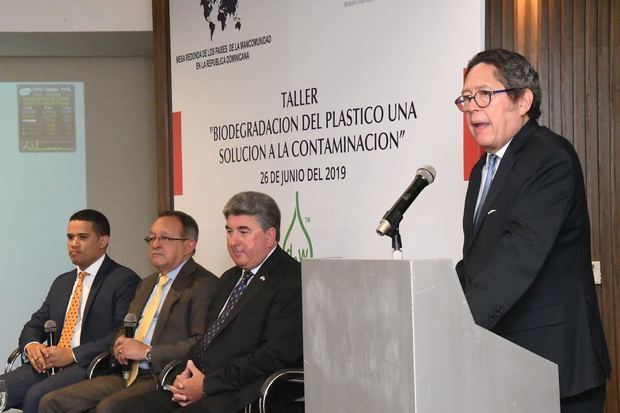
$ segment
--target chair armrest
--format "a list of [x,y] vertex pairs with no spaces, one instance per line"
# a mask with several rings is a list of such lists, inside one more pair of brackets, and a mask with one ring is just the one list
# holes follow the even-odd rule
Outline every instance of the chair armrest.
[[[7,361],[5,367],[4,374],[5,374],[13,370],[14,364],[17,359],[21,356],[22,356],[22,352],[20,348],[19,347],[17,348],[11,352],[7,359]],[[23,365],[26,361],[23,357],[21,360]]]
[[120,371],[120,366],[116,360],[108,350],[99,354],[93,359],[87,368],[87,379],[91,379],[99,376],[116,372]]
[[180,360],[172,360],[164,366],[159,375],[158,380],[157,388],[159,389],[168,390],[168,388],[174,381],[177,375],[183,371],[185,367],[184,363]]
[[266,413],[268,401],[272,394],[285,387],[290,391],[294,386],[295,388],[293,392],[297,395],[292,398],[303,397],[303,392],[304,374],[303,369],[283,369],[271,374],[265,381],[262,386],[260,391],[259,408],[259,413]]

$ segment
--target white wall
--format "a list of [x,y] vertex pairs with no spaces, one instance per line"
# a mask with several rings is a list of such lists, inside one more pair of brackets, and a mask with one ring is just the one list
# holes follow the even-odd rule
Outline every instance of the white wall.
[[96,32],[119,31],[152,31],[152,14],[151,0],[51,0],[1,0],[0,27],[0,32]]

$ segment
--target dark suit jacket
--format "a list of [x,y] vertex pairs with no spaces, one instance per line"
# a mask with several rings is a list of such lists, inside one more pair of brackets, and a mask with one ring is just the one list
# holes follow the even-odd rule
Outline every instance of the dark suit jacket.
[[[140,278],[130,269],[120,265],[106,255],[93,283],[85,305],[80,341],[80,345],[73,350],[78,365],[85,369],[96,355],[107,350],[113,341],[116,331],[121,324],[129,306]],[[33,341],[42,342],[46,339],[44,324],[47,320],[55,320],[57,327],[54,345],[59,341],[64,322],[65,315],[77,274],[75,269],[57,277],[53,282],[45,300],[40,309],[36,311],[25,325],[19,338],[19,347],[23,351],[26,344]]]
[[[174,281],[165,299],[159,314],[151,342],[152,350],[152,359],[151,363],[153,372],[158,374],[168,361],[183,357],[197,340],[205,331],[207,308],[210,298],[215,293],[219,278],[210,272],[190,258],[181,269]],[[139,318],[158,280],[159,273],[155,273],[141,281],[137,289],[136,294],[129,308],[129,312],[134,313]]]
[[464,232],[463,260],[457,264],[457,272],[476,323],[559,365],[560,397],[567,397],[603,384],[611,370],[594,287],[591,262],[589,221],[581,167],[576,152],[567,140],[530,120],[514,137],[501,161],[482,209],[477,227],[473,229],[473,216],[481,179],[481,171],[487,159],[484,155],[473,168],[466,197],[463,222]]
[[[265,261],[240,298],[224,326],[212,340],[204,356],[205,364],[197,366],[206,374],[203,387],[205,396],[201,402],[213,413],[229,413],[238,411],[258,398],[260,387],[269,374],[286,367],[300,366],[302,361],[301,270],[300,264],[278,246],[271,256]],[[236,267],[228,270],[222,275],[217,295],[214,299],[214,305],[208,316],[208,325],[215,321],[242,272],[240,268]],[[200,342],[190,350],[188,357],[194,361],[198,359],[196,352],[200,351]]]

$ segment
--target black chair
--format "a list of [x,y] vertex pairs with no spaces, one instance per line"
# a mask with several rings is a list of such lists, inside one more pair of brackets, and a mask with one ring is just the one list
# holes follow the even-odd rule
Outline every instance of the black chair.
[[11,352],[7,359],[6,366],[5,364],[4,374],[5,374],[13,370],[15,366],[15,364],[18,360],[19,358],[21,365],[28,363],[28,362],[27,358],[23,357],[20,348],[17,348]]
[[[267,378],[261,388],[258,403],[258,407],[259,413],[270,413],[268,407],[275,404],[280,405],[285,405],[284,411],[289,412],[304,412],[304,373],[302,369],[283,369],[274,373]],[[287,394],[287,400],[282,400],[280,395]]]
[[164,366],[159,375],[158,380],[157,388],[159,389],[168,390],[169,386],[173,383],[177,375],[183,371],[185,367],[181,360],[172,360]]
[[[111,355],[110,352],[103,352],[98,355],[92,360],[87,369],[86,379],[91,379],[98,376],[115,372],[120,371],[120,367],[116,361]],[[18,360],[20,361],[21,365],[30,364],[27,358],[18,347],[8,356],[4,371],[5,374],[11,371],[16,367],[15,365]]]
[[[120,367],[116,361],[111,355],[110,352],[105,352],[98,355],[92,360],[87,369],[86,379],[91,379],[100,375],[111,373],[115,371],[120,371]],[[21,365],[29,364],[29,361],[26,355],[22,353],[21,348],[17,348],[11,352],[7,359],[4,371],[4,375],[16,368],[15,363],[19,360]],[[21,409],[21,406],[15,406],[14,409]]]
[[87,379],[91,379],[100,376],[108,374],[119,373],[121,372],[121,366],[113,356],[112,358],[111,352],[107,351],[99,354],[92,360],[87,369]]
[[[285,411],[304,412],[304,407],[303,390],[304,378],[303,369],[283,369],[272,374],[266,379],[261,388],[259,399],[244,408],[244,413],[269,413],[271,406],[277,405],[281,407],[284,403],[287,407]],[[181,361],[175,360],[166,365],[162,370],[159,376],[158,388],[166,390],[173,383],[176,376],[182,372],[185,367]],[[283,400],[281,394],[287,394],[287,399]]]

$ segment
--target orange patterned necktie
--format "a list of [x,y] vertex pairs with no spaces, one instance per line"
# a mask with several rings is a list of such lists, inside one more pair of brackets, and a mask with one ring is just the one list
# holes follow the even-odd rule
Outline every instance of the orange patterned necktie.
[[78,318],[80,307],[80,301],[83,289],[83,281],[86,276],[90,274],[86,272],[80,272],[78,275],[78,281],[75,290],[72,295],[70,305],[65,317],[64,323],[60,339],[57,347],[71,348],[71,343]]

